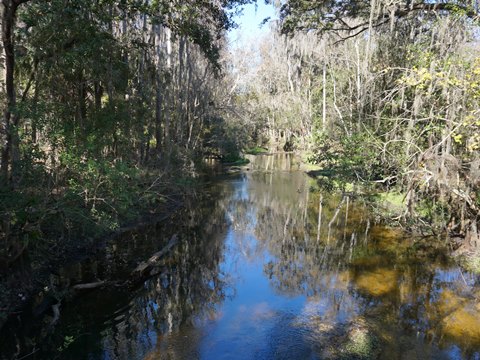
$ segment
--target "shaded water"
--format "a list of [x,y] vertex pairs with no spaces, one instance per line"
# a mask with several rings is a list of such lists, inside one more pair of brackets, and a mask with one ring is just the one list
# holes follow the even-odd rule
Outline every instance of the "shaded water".
[[61,306],[62,317],[51,335],[36,324],[49,318],[37,319],[28,314],[11,323],[0,339],[0,348],[5,359],[33,352],[30,358],[99,359],[362,359],[480,359],[480,277],[463,272],[446,258],[445,251],[427,241],[415,241],[397,230],[378,225],[359,199],[325,193],[316,188],[314,182],[298,170],[298,165],[290,155],[255,156],[249,171],[227,177],[210,186],[167,222],[126,235],[112,242],[97,258],[67,267],[51,280],[58,287],[101,279],[116,280],[126,276],[136,264],[162,248],[173,234],[177,234],[181,242],[164,261],[161,274],[148,280],[133,292],[118,286],[91,292]]

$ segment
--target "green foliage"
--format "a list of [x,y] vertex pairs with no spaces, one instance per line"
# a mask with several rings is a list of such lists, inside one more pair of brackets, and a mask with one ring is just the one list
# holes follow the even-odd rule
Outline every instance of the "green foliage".
[[464,256],[462,260],[462,264],[466,269],[474,274],[480,274],[480,254],[476,253],[478,254],[473,254]]
[[[13,191],[6,187],[0,187],[0,217],[2,221],[0,224],[0,234],[7,239],[14,239],[22,244],[27,243],[34,242],[42,236],[41,230],[37,224],[45,216],[44,211],[45,205],[43,199],[44,194],[41,189],[29,188],[18,191]],[[7,257],[16,255],[18,248],[14,243],[9,246],[7,241],[7,246],[0,248],[1,257]]]
[[235,157],[231,156],[233,157],[228,157],[223,159],[222,162],[231,166],[241,166],[246,165],[250,163],[250,160],[249,160],[245,158],[237,157]]
[[117,229],[121,221],[127,221],[136,216],[135,212],[130,212],[131,207],[138,201],[138,191],[135,186],[140,180],[139,171],[134,167],[120,161],[111,162],[103,159],[95,160],[91,159],[87,160],[80,156],[75,156],[71,154],[64,154],[61,159],[61,165],[67,180],[68,188],[65,196],[70,199],[75,199],[79,202],[83,202],[84,208],[88,210],[90,219],[91,219],[102,228],[113,230]]
[[405,213],[406,207],[406,196],[404,193],[393,190],[390,191],[377,193],[375,196],[375,200],[379,203],[383,210],[387,212],[388,216],[392,217],[396,217],[401,215]]
[[246,132],[241,125],[227,121],[225,113],[213,108],[215,93],[224,85],[214,76],[220,73],[220,49],[225,32],[234,26],[233,17],[237,7],[252,2],[248,0],[170,2],[165,0],[151,1],[71,1],[53,0],[45,2],[30,1],[20,6],[17,14],[19,27],[15,29],[15,85],[18,95],[17,106],[12,110],[19,124],[12,132],[18,142],[18,159],[10,159],[11,166],[15,165],[15,179],[3,179],[0,185],[0,236],[9,239],[0,251],[2,256],[15,255],[21,244],[43,248],[65,244],[74,237],[94,238],[114,230],[146,213],[154,212],[165,200],[164,194],[166,187],[177,187],[171,177],[165,177],[160,169],[164,166],[177,169],[186,182],[195,169],[191,169],[192,160],[204,151],[219,154],[226,159],[237,160],[246,140]]
[[[87,160],[82,156],[66,153],[61,155],[59,171],[64,179],[65,186],[49,188],[47,182],[44,188],[32,185],[16,191],[3,187],[0,192],[1,201],[0,211],[3,221],[1,228],[3,235],[11,240],[21,239],[23,243],[28,243],[31,249],[37,249],[60,240],[64,242],[63,247],[70,240],[81,238],[93,238],[118,229],[121,225],[130,222],[164,202],[163,185],[155,183],[155,179],[133,166],[121,161]],[[1,249],[4,256],[15,254],[15,249],[7,247]],[[45,173],[39,179],[45,178]]]
[[314,164],[321,165],[323,168],[328,169],[348,181],[354,180],[369,181],[382,178],[384,170],[378,149],[375,144],[377,140],[366,133],[357,133],[350,136],[344,136],[337,140],[326,133],[320,133],[314,137],[314,146],[313,154],[308,157],[308,161]]
[[246,149],[245,152],[246,154],[255,155],[264,154],[268,152],[268,149],[261,147],[257,146],[255,147]]
[[[375,13],[377,19],[372,26],[377,27],[381,25],[383,19],[388,18],[391,9],[386,2],[381,2],[372,9],[372,2],[368,0],[349,0],[329,1],[289,0],[282,3],[280,14],[282,22],[282,31],[289,34],[298,31],[305,31],[314,30],[322,32],[337,31],[349,31],[355,35],[361,34],[369,28],[369,17],[371,13]],[[437,10],[455,16],[469,17],[476,20],[477,14],[470,1],[462,1],[433,3],[426,0],[413,2],[409,0],[395,1],[396,15],[400,18],[410,16],[421,16],[435,19]],[[357,20],[357,26],[347,25],[352,18]]]
[[241,124],[219,117],[212,117],[207,119],[207,126],[203,134],[204,148],[206,152],[218,153],[223,162],[234,162],[241,158],[240,152],[247,140],[248,136],[247,130]]
[[65,336],[64,339],[64,341],[62,345],[58,347],[57,351],[61,352],[67,349],[75,340],[73,336]]

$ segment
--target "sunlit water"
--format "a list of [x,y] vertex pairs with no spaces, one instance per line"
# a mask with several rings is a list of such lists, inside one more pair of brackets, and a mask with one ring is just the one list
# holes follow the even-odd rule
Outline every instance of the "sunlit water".
[[443,359],[480,359],[480,277],[462,271],[448,260],[443,249],[406,236],[400,231],[377,224],[373,215],[360,199],[326,193],[316,188],[314,181],[298,170],[299,166],[289,154],[255,157],[249,170],[217,181],[206,189],[204,194],[192,198],[185,208],[166,223],[128,234],[114,241],[95,259],[67,267],[54,278],[57,284],[86,282],[100,279],[115,280],[126,276],[135,265],[163,247],[173,234],[178,234],[180,243],[165,260],[162,273],[145,282],[141,288],[127,291],[121,286],[90,292],[61,307],[62,316],[51,336],[34,323],[47,320],[25,316],[11,323],[11,332],[4,334],[0,344],[7,350],[5,358],[32,352],[30,358],[99,359]]

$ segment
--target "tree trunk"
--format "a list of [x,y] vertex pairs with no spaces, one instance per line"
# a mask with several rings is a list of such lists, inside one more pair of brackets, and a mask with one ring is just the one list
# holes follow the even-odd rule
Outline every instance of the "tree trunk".
[[156,89],[155,124],[156,153],[157,157],[160,153],[163,142],[162,119],[163,121],[163,96],[162,92],[164,83],[162,79],[161,66],[161,59],[162,55],[161,50],[162,36],[161,38],[162,30],[160,25],[153,25],[152,31],[154,32],[155,54],[155,59],[156,67],[155,71],[156,85],[155,83]]
[[95,107],[96,111],[100,111],[102,106],[102,98],[104,89],[100,82],[101,81],[96,80],[94,83],[95,101]]
[[325,131],[326,125],[326,63],[324,59],[323,70],[323,87],[322,91],[323,99],[323,105],[322,124],[322,130]]
[[[166,39],[165,37],[166,45],[166,67],[170,77],[171,76],[172,68],[172,36],[170,28],[166,28],[165,31]],[[164,145],[167,151],[170,151],[170,118],[171,112],[170,114],[170,109],[167,108],[164,114]],[[164,98],[168,108],[171,104],[170,102],[171,98],[168,97],[168,93],[166,93]]]
[[15,91],[13,85],[13,70],[15,63],[15,57],[13,51],[13,35],[14,19],[16,7],[12,1],[4,0],[2,2],[2,43],[5,56],[4,70],[5,86],[5,92],[6,98],[4,103],[3,116],[1,127],[2,135],[2,150],[1,171],[3,179],[7,181],[9,176],[10,156],[12,141],[11,127],[12,115],[12,109],[15,105]]
[[29,0],[2,0],[0,10],[2,41],[5,60],[4,63],[4,71],[6,100],[3,106],[3,118],[0,127],[0,135],[2,136],[1,153],[1,166],[0,173],[5,182],[16,182],[18,175],[17,167],[20,158],[18,132],[19,118],[14,112],[16,105],[16,98],[14,78],[15,57],[14,50],[14,36],[15,16],[19,5]]

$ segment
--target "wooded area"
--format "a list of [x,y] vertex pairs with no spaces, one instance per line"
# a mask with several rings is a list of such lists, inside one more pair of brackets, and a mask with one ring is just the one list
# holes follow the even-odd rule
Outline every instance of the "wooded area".
[[[306,152],[306,159],[346,182],[373,184],[379,189],[397,189],[405,199],[405,211],[395,219],[405,224],[424,227],[437,234],[448,232],[450,236],[463,238],[469,247],[477,248],[479,244],[480,126],[479,82],[480,66],[478,32],[478,3],[474,1],[437,2],[423,1],[311,1],[291,0],[279,4],[280,20],[259,45],[259,65],[255,69],[240,61],[235,65],[243,75],[245,92],[238,94],[242,109],[247,109],[255,125],[258,144],[277,144],[287,150],[300,149]],[[251,58],[254,53],[246,53],[239,58]]]
[[26,243],[32,247],[41,246],[44,239],[92,236],[116,229],[144,212],[156,208],[164,197],[173,177],[178,178],[191,176],[192,160],[207,152],[223,156],[234,154],[240,146],[239,137],[227,120],[230,90],[225,73],[225,59],[220,53],[225,44],[225,34],[233,25],[234,7],[245,1],[68,1],[30,1],[2,0],[2,41],[4,52],[0,65],[3,70],[1,101],[2,112],[1,133],[1,210],[2,263],[9,263],[23,250]]
[[266,1],[277,8],[279,19],[268,22],[271,31],[254,47],[227,47],[227,32],[235,27],[234,16],[249,0],[101,0],[1,0],[1,104],[0,267],[6,269],[28,249],[42,253],[61,252],[67,242],[81,238],[94,239],[154,212],[197,172],[198,159],[214,156],[226,162],[236,162],[248,147],[261,146],[273,151],[297,151],[303,153],[306,161],[320,166],[341,181],[373,185],[377,191],[396,190],[405,196],[405,211],[396,218],[399,223],[426,228],[434,233],[458,238],[470,250],[480,247],[480,66],[478,30],[478,1],[363,0],[313,1],[298,0]]

